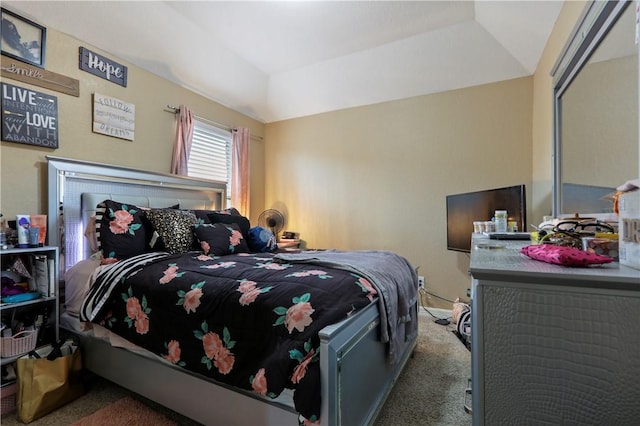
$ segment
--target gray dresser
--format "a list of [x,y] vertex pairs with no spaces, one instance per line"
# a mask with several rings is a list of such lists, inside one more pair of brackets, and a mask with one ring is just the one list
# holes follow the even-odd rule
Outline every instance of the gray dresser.
[[640,271],[613,263],[602,267],[574,268],[553,265],[533,260],[519,253],[519,249],[529,243],[481,239],[474,239],[471,250],[472,298],[472,404],[474,425],[640,425]]

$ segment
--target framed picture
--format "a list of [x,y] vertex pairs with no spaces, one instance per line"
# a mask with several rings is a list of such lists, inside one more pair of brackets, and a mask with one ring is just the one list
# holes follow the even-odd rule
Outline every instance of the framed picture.
[[45,56],[46,28],[20,16],[6,9],[1,8],[1,28],[0,49],[2,54],[29,64],[44,68]]

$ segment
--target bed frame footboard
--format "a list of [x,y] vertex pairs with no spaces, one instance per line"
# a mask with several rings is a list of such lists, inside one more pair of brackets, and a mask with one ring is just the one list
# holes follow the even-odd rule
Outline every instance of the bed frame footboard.
[[[393,364],[388,362],[386,345],[381,344],[379,337],[380,322],[377,303],[373,303],[358,314],[356,318],[326,327],[320,333],[321,343],[320,356],[322,388],[322,411],[321,416],[322,424],[331,425],[367,425],[373,423],[415,347],[417,342],[417,336],[406,341],[397,363]],[[417,305],[412,313],[417,319]]]
[[[183,415],[203,424],[295,426],[299,424],[298,415],[292,407],[292,402],[285,397],[275,401],[263,399],[249,392],[222,384],[189,372],[157,359],[121,348],[111,346],[107,341],[79,333],[84,366],[89,371]],[[353,317],[340,323],[326,327],[320,332],[321,342],[320,354],[322,398],[321,425],[334,426],[368,425],[373,422],[415,347],[416,340],[407,341],[399,362],[393,365],[387,362],[386,347],[379,342],[379,318],[377,304],[373,303]]]
[[207,425],[298,425],[298,415],[287,405],[264,400],[240,389],[232,389],[220,383],[212,381],[166,363],[125,349],[111,346],[107,341],[83,334],[79,335],[84,367],[93,373],[151,400],[200,423]]

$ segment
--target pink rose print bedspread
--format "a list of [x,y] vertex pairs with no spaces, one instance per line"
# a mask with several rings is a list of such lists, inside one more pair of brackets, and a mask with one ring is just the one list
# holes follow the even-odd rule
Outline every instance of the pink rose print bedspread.
[[293,389],[296,410],[310,423],[319,420],[320,403],[319,331],[326,326],[340,321],[377,299],[376,288],[363,277],[349,271],[301,263],[274,262],[274,254],[242,254],[217,257],[204,255],[201,251],[183,254],[149,253],[104,266],[83,305],[80,319],[101,324],[117,334],[181,367],[224,383],[270,397],[276,397],[286,388]]

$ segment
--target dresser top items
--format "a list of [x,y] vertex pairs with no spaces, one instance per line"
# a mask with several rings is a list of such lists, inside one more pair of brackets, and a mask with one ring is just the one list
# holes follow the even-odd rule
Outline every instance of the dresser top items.
[[527,241],[494,240],[474,234],[472,241],[470,271],[475,279],[492,279],[501,281],[516,277],[521,281],[535,282],[544,285],[567,285],[601,287],[606,280],[608,287],[629,290],[640,291],[640,270],[629,267],[616,262],[600,265],[593,265],[585,267],[573,267],[550,264],[532,259],[521,253],[521,249],[531,243]]

